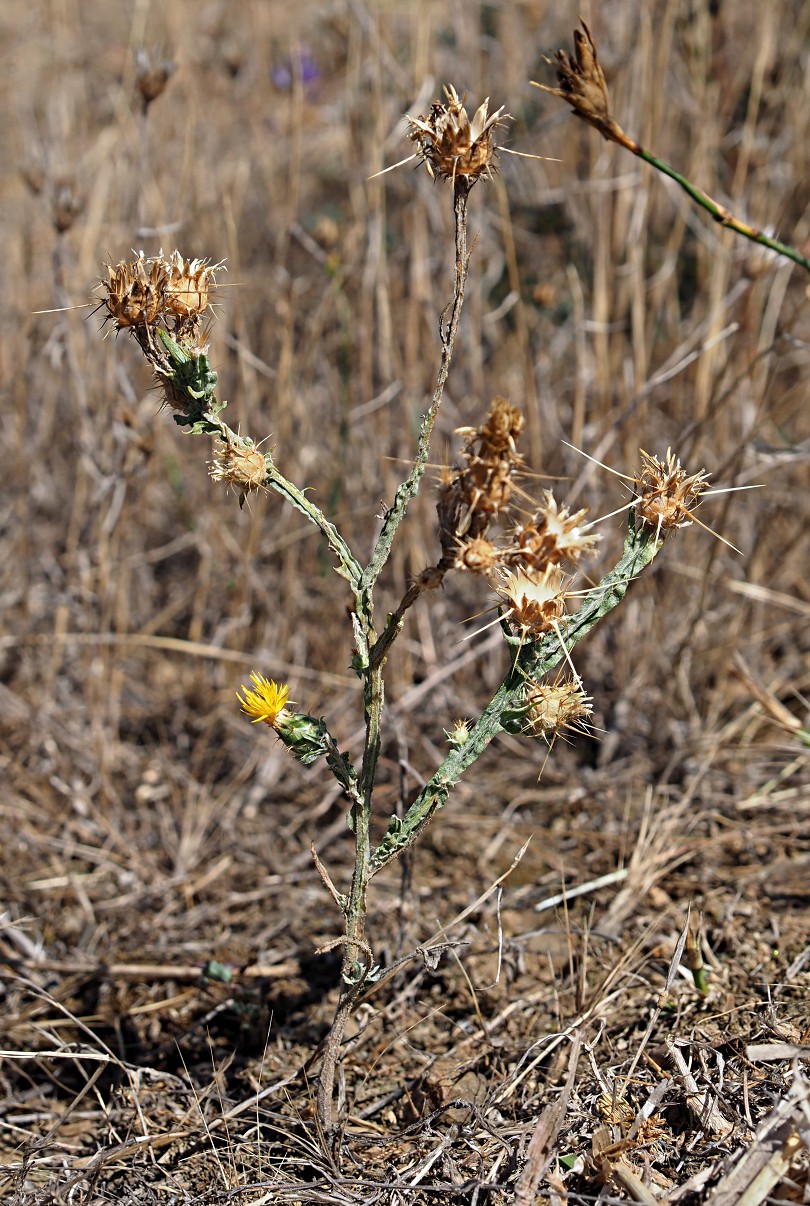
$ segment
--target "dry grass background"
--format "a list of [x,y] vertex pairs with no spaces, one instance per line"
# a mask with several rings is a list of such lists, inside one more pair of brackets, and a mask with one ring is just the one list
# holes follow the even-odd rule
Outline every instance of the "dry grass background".
[[[740,1201],[720,1193],[776,1102],[788,1102],[794,1143],[767,1200],[806,1201],[810,813],[807,752],[756,700],[734,659],[807,727],[810,520],[808,398],[810,307],[806,274],[717,228],[680,193],[528,85],[552,77],[541,54],[569,43],[577,9],[543,3],[192,3],[113,5],[7,0],[2,9],[2,372],[5,467],[0,494],[2,845],[0,1179],[7,1202],[500,1202],[529,1201],[548,1155],[541,1200]],[[351,848],[336,795],[240,718],[233,694],[251,669],[291,681],[294,697],[356,747],[361,719],[343,592],[316,537],[272,496],[242,511],[207,479],[204,444],[179,432],[158,406],[134,345],[100,335],[100,314],[37,311],[85,304],[102,262],[141,247],[228,260],[212,351],[231,425],[272,443],[284,473],[311,490],[358,550],[371,550],[379,511],[403,473],[438,364],[437,317],[449,298],[452,247],[450,194],[408,166],[372,182],[369,175],[406,154],[401,114],[422,111],[447,81],[512,112],[511,145],[550,161],[502,158],[499,179],[472,192],[473,255],[468,300],[434,454],[441,461],[459,424],[479,422],[496,392],[526,408],[529,462],[568,500],[605,514],[625,500],[619,480],[572,453],[565,439],[624,472],[671,444],[691,471],[706,467],[720,485],[764,484],[705,504],[701,513],[741,554],[694,527],[681,533],[577,657],[602,736],[552,748],[504,738],[479,764],[411,858],[377,883],[368,930],[384,963],[435,937],[457,943],[433,969],[411,961],[363,1006],[342,1070],[347,1127],[340,1166],[320,1149],[305,1064],[330,1023],[339,955],[314,956],[340,929],[308,853],[313,839],[338,880],[349,875]],[[623,127],[743,217],[810,248],[810,4],[616,0],[587,10]],[[504,671],[498,639],[463,640],[466,619],[490,603],[476,583],[449,581],[443,594],[420,601],[389,665],[389,721],[377,807],[381,823],[436,765],[444,724],[480,709]],[[389,602],[437,554],[431,493],[425,489],[387,571]],[[169,87],[143,120],[134,96],[133,48],[157,46],[178,63]],[[702,917],[709,996],[671,969],[688,908]],[[676,1042],[730,1127],[698,1108],[666,1042]],[[626,877],[557,909],[534,909],[554,893],[621,869]],[[627,1097],[630,1121],[654,1092],[654,1122],[632,1128],[611,1096]],[[234,969],[228,985],[198,974],[209,958]],[[622,519],[605,524],[605,561],[620,548]],[[746,1044],[793,1043],[764,1064]],[[499,892],[489,891],[531,835],[527,853]],[[53,219],[74,197],[82,209],[61,233]],[[566,1081],[575,1033],[588,1045]],[[606,1122],[619,1146],[602,1155]]]

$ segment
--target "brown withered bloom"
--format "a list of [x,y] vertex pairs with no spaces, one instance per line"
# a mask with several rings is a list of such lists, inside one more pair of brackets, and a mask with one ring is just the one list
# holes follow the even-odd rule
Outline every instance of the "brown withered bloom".
[[704,470],[689,476],[669,448],[663,461],[659,461],[658,457],[641,450],[642,466],[633,479],[635,513],[642,523],[655,528],[657,533],[692,523],[691,512],[707,487],[708,475]]
[[150,54],[145,48],[139,48],[135,54],[136,78],[136,85],[140,94],[144,113],[146,113],[151,103],[159,97],[166,89],[168,82],[175,70],[175,63],[167,59],[161,59],[157,51]]
[[212,264],[206,259],[185,260],[176,249],[166,263],[167,271],[167,279],[164,290],[165,309],[179,318],[186,318],[202,314],[210,305],[210,298],[216,283],[215,273],[223,268],[223,263]]
[[464,436],[467,446],[474,449],[478,456],[489,458],[506,454],[516,457],[516,442],[524,430],[525,418],[520,409],[499,396],[493,399],[487,421],[479,428],[468,427],[456,429],[456,433]]
[[163,311],[165,290],[168,280],[167,266],[162,258],[146,259],[142,250],[134,261],[122,261],[115,265],[107,264],[108,280],[101,282],[102,288],[106,289],[105,303],[117,329],[151,325]]
[[513,479],[524,463],[516,449],[516,443],[526,423],[520,410],[498,396],[492,402],[487,420],[479,428],[465,427],[457,430],[466,439],[457,470],[444,469],[441,476],[437,508],[444,566],[486,573],[502,559],[491,551],[474,543],[486,535],[491,520],[507,515],[513,490]]
[[544,491],[542,505],[530,519],[515,530],[511,562],[519,562],[530,569],[543,569],[548,565],[557,565],[566,560],[575,565],[584,556],[591,553],[600,538],[597,534],[586,534],[580,526],[588,512],[586,507],[571,514],[565,506],[560,507],[551,491]]
[[464,106],[465,97],[460,98],[451,84],[444,88],[447,103],[433,102],[427,116],[408,117],[408,136],[416,144],[419,154],[433,177],[455,180],[458,176],[468,177],[470,183],[479,178],[490,178],[494,169],[493,158],[497,149],[494,139],[495,129],[509,118],[502,107],[489,115],[489,97],[485,100],[475,113],[471,122]]
[[512,480],[515,470],[515,462],[505,458],[486,459],[476,456],[471,459],[466,470],[459,480],[460,486],[460,497],[470,513],[475,512],[496,517],[508,507],[512,493]]
[[574,56],[569,55],[565,50],[559,50],[553,59],[546,59],[556,70],[559,87],[555,88],[532,81],[535,86],[558,97],[571,105],[576,115],[595,127],[607,139],[629,147],[632,143],[612,116],[608,89],[593,37],[587,23],[580,17],[582,28],[573,31],[574,47]]
[[136,330],[153,325],[159,320],[174,334],[186,342],[198,333],[199,319],[209,309],[216,284],[216,273],[224,267],[222,263],[211,264],[207,259],[187,260],[176,250],[167,259],[161,251],[156,257],[146,257],[142,250],[134,260],[107,265],[107,280],[102,280],[101,287],[106,293],[104,302],[117,328],[132,328]]
[[462,456],[466,464],[455,480],[458,492],[464,506],[470,511],[489,516],[495,516],[505,512],[511,499],[513,478],[524,463],[516,448],[516,443],[525,426],[525,419],[520,409],[501,397],[497,397],[492,401],[486,422],[477,428],[466,427],[457,429],[457,433],[465,437],[465,447]]

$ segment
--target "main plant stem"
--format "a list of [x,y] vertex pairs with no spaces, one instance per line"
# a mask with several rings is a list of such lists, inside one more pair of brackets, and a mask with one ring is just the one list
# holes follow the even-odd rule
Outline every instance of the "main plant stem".
[[458,176],[454,183],[455,261],[453,296],[446,325],[442,314],[440,329],[441,356],[431,404],[423,416],[413,468],[405,482],[397,489],[392,507],[387,512],[371,559],[357,585],[358,607],[355,621],[357,653],[364,682],[365,744],[358,784],[358,798],[351,808],[350,823],[355,835],[355,854],[352,884],[345,908],[345,943],[339,1001],[324,1051],[317,1094],[318,1119],[327,1142],[334,1139],[334,1081],[345,1027],[371,968],[371,953],[364,938],[368,885],[372,875],[370,830],[373,792],[381,743],[381,725],[384,702],[383,672],[387,650],[401,629],[405,612],[423,588],[412,585],[378,637],[373,626],[373,587],[388,558],[396,531],[418,489],[428,461],[431,434],[439,411],[450,366],[464,298],[469,260],[467,241],[467,205],[471,182],[466,176]]

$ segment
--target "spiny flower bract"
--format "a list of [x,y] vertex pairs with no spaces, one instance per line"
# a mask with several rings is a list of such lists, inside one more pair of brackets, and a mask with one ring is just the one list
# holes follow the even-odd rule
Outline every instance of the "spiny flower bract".
[[212,460],[209,464],[209,473],[212,479],[234,487],[244,496],[252,491],[265,490],[268,468],[266,456],[248,440],[227,436],[220,439]]
[[658,532],[689,525],[692,521],[690,514],[701,496],[707,489],[708,475],[704,470],[688,476],[677,458],[668,447],[664,460],[641,450],[642,466],[633,479],[635,513],[642,523],[654,528]]
[[575,565],[583,556],[592,553],[600,538],[597,534],[583,532],[581,525],[588,512],[586,507],[570,514],[567,507],[559,505],[551,491],[545,491],[539,508],[529,520],[517,528],[514,534],[514,559],[529,569],[543,569],[548,565],[558,565],[565,560]]
[[564,730],[587,732],[587,723],[593,712],[592,700],[577,681],[550,684],[531,682],[526,685],[526,712],[524,730],[532,736],[545,736]]
[[510,623],[527,634],[540,635],[554,628],[565,611],[564,575],[556,566],[548,566],[542,571],[529,571],[518,569],[514,571],[504,571],[500,577],[498,588],[503,599],[509,605],[505,614]]

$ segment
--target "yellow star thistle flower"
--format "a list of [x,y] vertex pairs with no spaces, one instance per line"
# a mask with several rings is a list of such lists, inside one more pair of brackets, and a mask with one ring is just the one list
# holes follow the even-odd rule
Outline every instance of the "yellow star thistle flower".
[[277,729],[279,722],[285,715],[285,708],[289,698],[290,688],[285,684],[279,684],[256,673],[250,673],[255,691],[243,685],[244,699],[237,693],[237,697],[245,714],[251,717],[252,723],[266,722],[272,728]]

